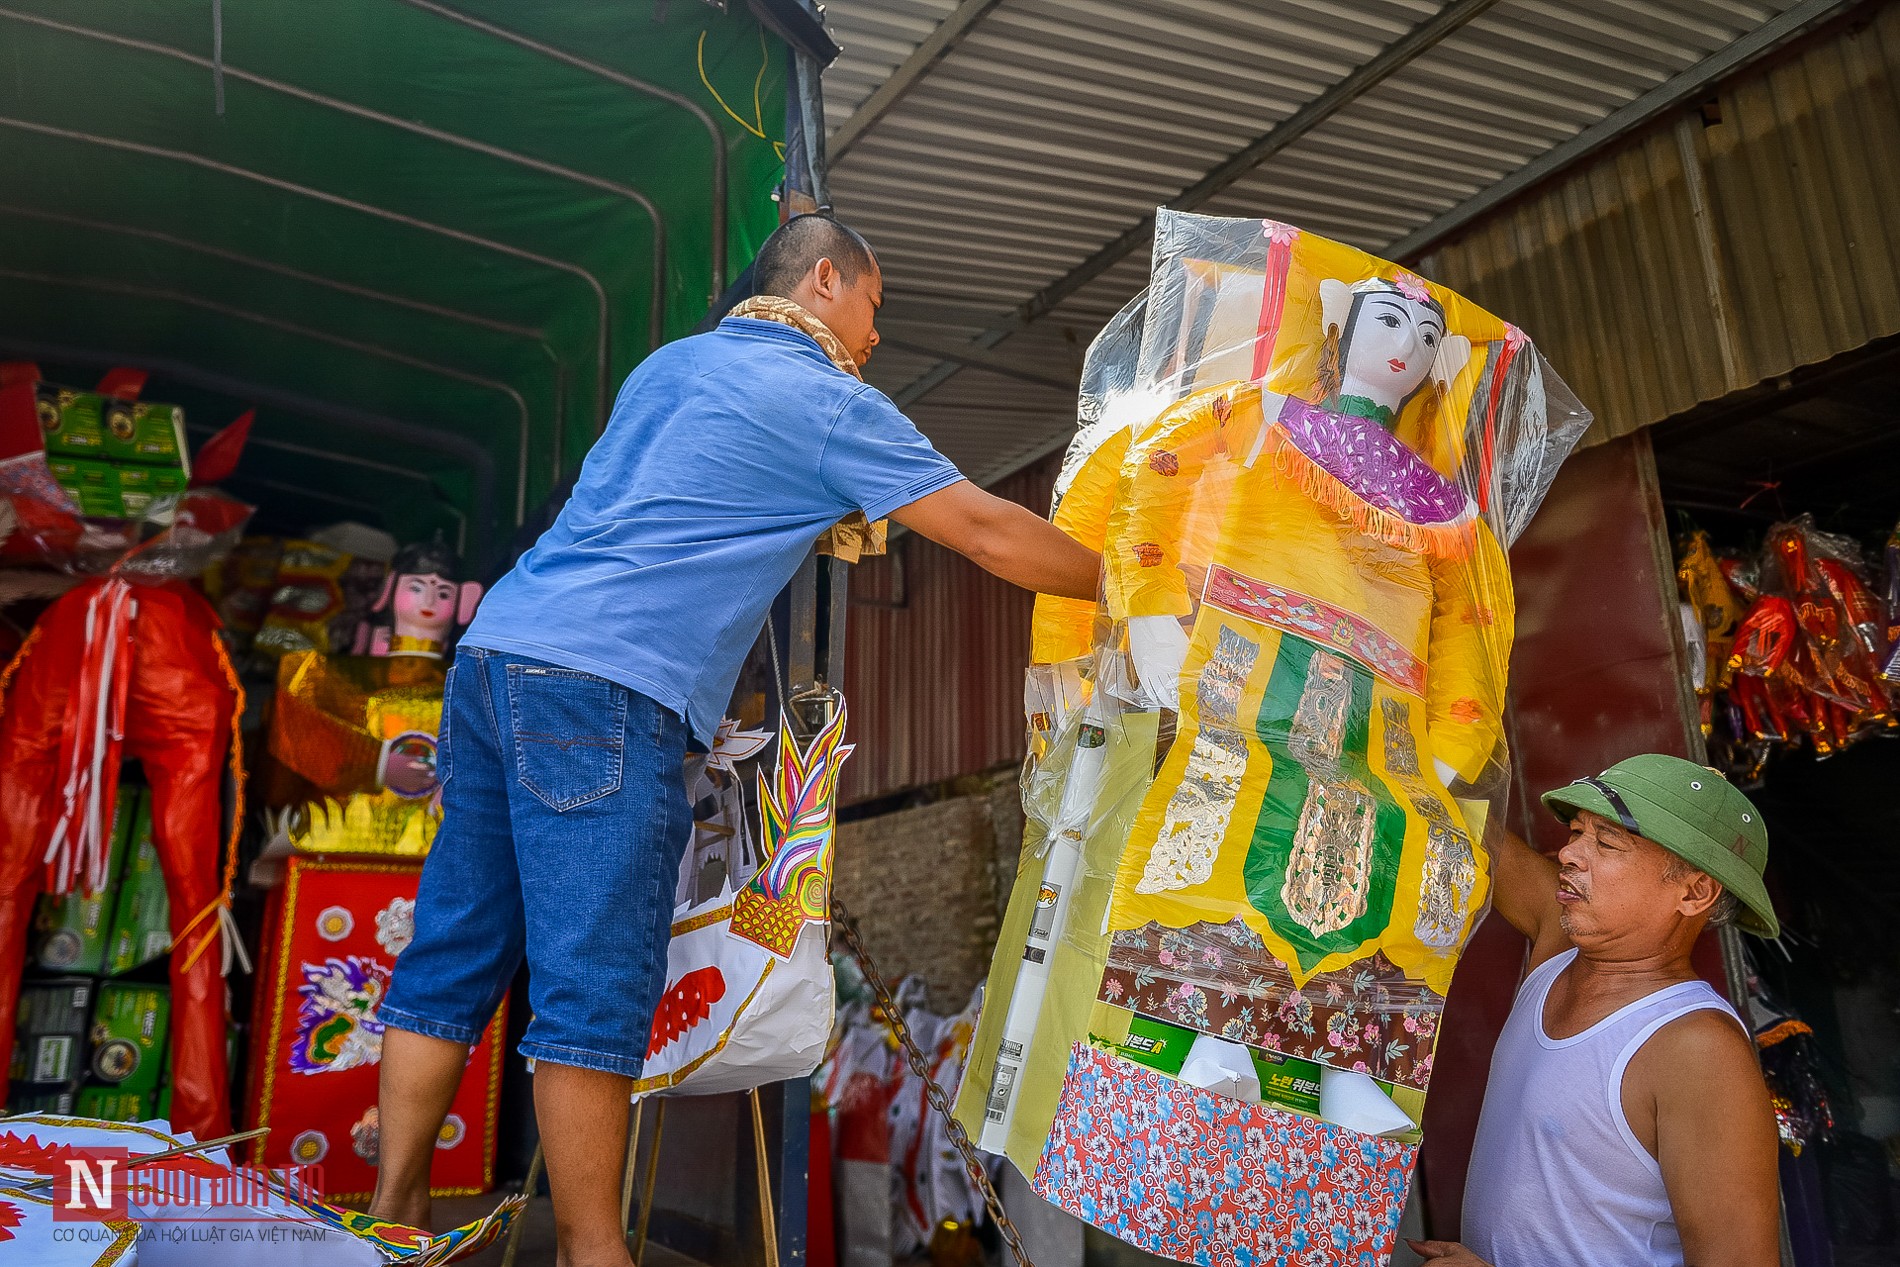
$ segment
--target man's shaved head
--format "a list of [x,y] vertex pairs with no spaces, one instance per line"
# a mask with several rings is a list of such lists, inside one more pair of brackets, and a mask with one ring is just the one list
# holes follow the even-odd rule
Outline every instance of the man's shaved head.
[[846,285],[855,285],[864,274],[877,266],[874,255],[865,238],[841,223],[824,215],[808,214],[795,217],[775,231],[761,248],[754,266],[754,283],[758,293],[791,298],[796,287],[809,275],[820,259],[829,258]]

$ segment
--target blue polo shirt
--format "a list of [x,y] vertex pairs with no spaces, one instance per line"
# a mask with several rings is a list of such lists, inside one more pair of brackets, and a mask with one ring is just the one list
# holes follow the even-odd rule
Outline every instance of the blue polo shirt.
[[484,599],[462,642],[584,671],[636,690],[683,715],[701,743],[709,743],[775,596],[790,581],[818,534],[854,510],[875,520],[963,478],[883,393],[836,369],[813,339],[778,322],[728,317],[711,333],[676,341],[654,352],[625,380],[604,434],[589,452],[571,497],[552,526]]

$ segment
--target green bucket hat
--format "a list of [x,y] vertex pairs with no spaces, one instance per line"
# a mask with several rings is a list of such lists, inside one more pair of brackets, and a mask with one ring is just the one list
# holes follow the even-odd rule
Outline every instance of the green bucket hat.
[[1543,803],[1566,824],[1580,811],[1590,811],[1655,842],[1716,879],[1739,900],[1744,909],[1738,922],[1744,930],[1770,939],[1779,935],[1779,925],[1762,880],[1768,853],[1767,834],[1759,812],[1747,798],[1718,773],[1678,757],[1648,754],[1625,759],[1602,774],[1544,794]]

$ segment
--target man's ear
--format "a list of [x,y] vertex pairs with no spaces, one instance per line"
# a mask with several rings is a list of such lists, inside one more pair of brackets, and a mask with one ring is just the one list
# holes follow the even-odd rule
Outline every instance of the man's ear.
[[476,582],[465,582],[458,588],[457,623],[465,626],[472,621],[483,592],[483,586]]
[[1684,878],[1684,895],[1679,908],[1684,915],[1692,917],[1703,913],[1715,904],[1723,891],[1719,882],[1705,872],[1691,869]]
[[839,271],[833,262],[827,257],[821,257],[814,266],[813,275],[813,284],[814,292],[821,297],[828,299],[834,298],[840,281]]

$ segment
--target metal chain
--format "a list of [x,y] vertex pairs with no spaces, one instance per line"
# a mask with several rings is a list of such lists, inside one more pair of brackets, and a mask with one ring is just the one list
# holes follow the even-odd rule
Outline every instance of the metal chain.
[[928,1060],[912,1034],[895,999],[870,956],[854,919],[836,896],[831,899],[832,922],[876,996],[891,1031],[906,1052],[910,1068],[923,1082],[926,1096],[933,1109],[943,1116],[950,1141],[961,1155],[968,1175],[982,1196],[986,1206],[1003,1239],[1021,1267],[1033,1267],[1030,1258],[963,1126],[955,1119],[947,1094],[931,1075]]
[[[929,1104],[943,1117],[950,1141],[960,1154],[968,1176],[980,1194],[1003,1239],[1021,1267],[1034,1267],[1017,1230],[1005,1211],[989,1175],[961,1124],[955,1119],[947,1094],[931,1075],[928,1058],[915,1040],[895,999],[863,943],[857,924],[841,901],[834,894],[830,904],[832,922],[872,988],[892,1032],[905,1051],[910,1068],[922,1081]],[[780,699],[782,719],[790,716],[787,696],[790,686],[781,664],[775,630],[768,616],[764,629]]]

